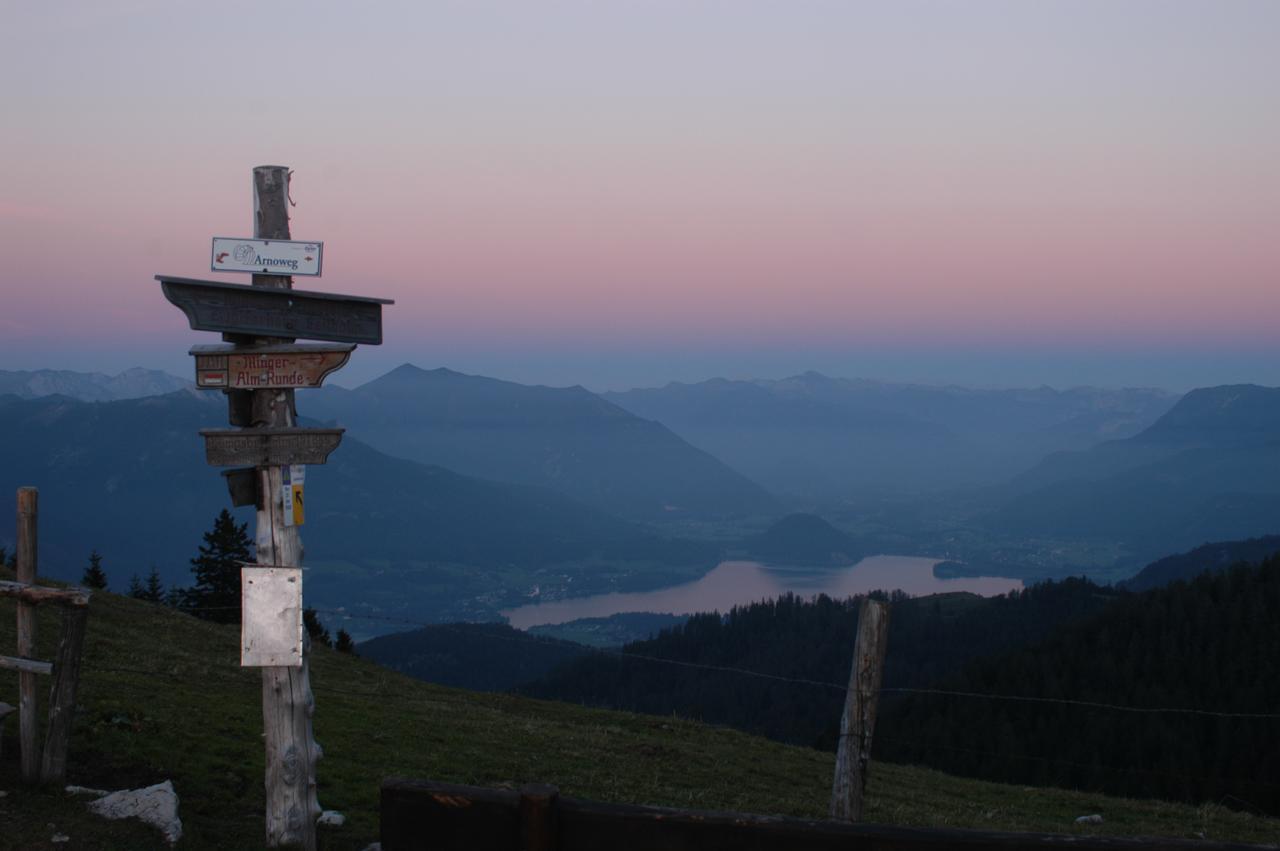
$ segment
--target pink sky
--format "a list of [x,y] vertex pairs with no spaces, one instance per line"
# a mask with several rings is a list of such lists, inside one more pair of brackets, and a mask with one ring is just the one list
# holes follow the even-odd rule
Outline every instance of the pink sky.
[[707,350],[745,351],[763,373],[807,365],[858,375],[867,351],[937,350],[939,361],[913,360],[917,377],[947,378],[948,345],[960,351],[1087,352],[1186,347],[1200,358],[1248,348],[1250,358],[1223,358],[1222,380],[1280,381],[1274,329],[1279,319],[1280,121],[1274,86],[1280,75],[1280,5],[1267,2],[716,2],[704,1],[380,4],[135,2],[22,4],[0,38],[4,156],[0,163],[0,368],[146,365],[182,369],[185,347],[201,339],[159,295],[155,273],[239,279],[208,272],[208,238],[251,233],[249,172],[257,163],[294,167],[294,237],[326,241],[325,276],[298,286],[391,298],[384,351],[366,357],[370,367],[406,361],[468,368],[532,380],[610,384],[608,362],[652,363],[650,383],[725,370]]

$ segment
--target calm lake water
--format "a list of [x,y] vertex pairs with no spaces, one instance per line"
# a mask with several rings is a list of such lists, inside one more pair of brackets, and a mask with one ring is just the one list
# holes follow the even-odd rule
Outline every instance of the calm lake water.
[[747,561],[724,561],[698,581],[647,592],[613,593],[527,605],[502,612],[518,630],[545,624],[558,624],[585,617],[604,617],[623,612],[650,612],[682,615],[716,610],[724,613],[734,606],[777,597],[789,591],[808,598],[822,592],[837,599],[874,590],[901,590],[914,596],[946,592],[965,591],[989,597],[1024,587],[1021,580],[993,577],[937,579],[931,570],[940,560],[930,558],[882,555],[869,557],[848,568],[824,569],[775,567]]

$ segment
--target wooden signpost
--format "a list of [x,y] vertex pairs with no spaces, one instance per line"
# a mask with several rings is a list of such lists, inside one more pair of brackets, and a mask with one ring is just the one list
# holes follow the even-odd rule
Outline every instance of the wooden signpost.
[[[382,341],[381,308],[389,300],[277,288],[279,283],[244,285],[196,279],[157,275],[166,298],[186,314],[191,329],[198,330],[291,339],[300,338],[379,345]],[[290,280],[270,275],[254,275],[269,280]]]
[[285,466],[299,464],[324,464],[332,451],[339,445],[344,429],[284,427],[280,428],[207,429],[199,431],[206,443],[206,461],[212,466]]
[[228,344],[194,346],[189,352],[195,357],[196,386],[205,389],[249,390],[277,388],[319,388],[328,375],[346,365],[356,344],[303,344],[266,346],[250,349]]
[[[345,365],[357,343],[382,343],[381,309],[389,300],[292,289],[292,274],[319,275],[322,243],[291,241],[288,217],[289,170],[279,165],[254,168],[254,239],[214,238],[211,269],[253,273],[252,286],[159,275],[164,297],[184,312],[192,329],[223,333],[224,344],[193,347],[198,387],[222,389],[228,396],[231,425],[244,428],[202,430],[208,464],[241,468],[225,472],[234,505],[257,505],[256,564],[242,566],[242,665],[262,668],[266,759],[266,846],[316,849],[316,821],[321,811],[316,795],[315,763],[321,752],[312,735],[314,701],[309,682],[309,640],[302,626],[302,547],[298,532],[302,519],[302,464],[323,464],[338,445],[344,430],[297,428],[295,418],[294,389],[320,387],[326,376]],[[299,338],[329,342],[296,344]]]

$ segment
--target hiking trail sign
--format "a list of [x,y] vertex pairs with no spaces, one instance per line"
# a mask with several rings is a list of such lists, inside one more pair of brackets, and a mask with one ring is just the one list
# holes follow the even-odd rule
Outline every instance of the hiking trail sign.
[[329,374],[346,365],[356,344],[302,344],[243,347],[227,344],[193,346],[189,353],[195,357],[196,386],[205,389],[249,390],[275,388],[319,388]]
[[300,338],[379,345],[382,341],[381,307],[390,300],[212,281],[157,275],[166,298],[184,312],[192,329],[250,336],[274,337],[289,340]]
[[237,272],[289,276],[300,275],[321,276],[323,243],[286,240],[272,240],[241,238],[213,237],[212,241],[211,258],[211,270],[219,272]]
[[201,429],[200,434],[205,438],[207,463],[213,466],[285,466],[299,464],[325,464],[329,454],[339,445],[344,429],[294,428],[277,428]]
[[[252,285],[158,275],[165,298],[183,311],[192,330],[223,333],[222,344],[193,346],[197,387],[220,389],[227,395],[231,423],[248,427],[201,430],[208,464],[235,468],[224,472],[234,506],[256,506],[256,564],[242,567],[242,666],[262,669],[265,761],[265,847],[295,847],[316,851],[316,821],[322,812],[316,794],[315,763],[322,753],[312,733],[313,696],[309,676],[309,640],[302,626],[302,545],[297,528],[303,523],[305,464],[323,464],[340,442],[344,429],[297,428],[294,390],[320,387],[328,375],[346,364],[357,344],[379,345],[382,341],[381,309],[389,300],[292,289],[292,275],[321,275],[323,243],[290,240],[289,168],[275,165],[253,168],[254,238],[212,238],[211,270],[252,273]],[[298,338],[327,342],[296,344]]]

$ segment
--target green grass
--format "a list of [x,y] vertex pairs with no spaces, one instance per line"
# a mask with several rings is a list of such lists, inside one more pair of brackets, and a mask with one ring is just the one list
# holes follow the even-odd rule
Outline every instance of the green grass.
[[[320,804],[348,815],[345,827],[321,830],[322,849],[360,849],[378,837],[378,783],[391,774],[506,788],[536,781],[557,784],[566,795],[609,801],[819,817],[826,815],[833,755],[788,746],[683,719],[628,714],[500,695],[472,693],[414,681],[365,661],[318,647],[312,659],[316,737],[326,752],[318,767]],[[178,847],[194,849],[262,847],[263,769],[259,674],[237,667],[238,628],[210,624],[164,608],[108,594],[97,594],[91,607],[82,687],[72,740],[68,783],[104,788],[134,787],[173,779],[187,836]],[[1280,822],[1209,805],[1198,807],[1110,798],[1071,791],[1023,788],[959,779],[912,767],[874,764],[870,781],[866,820],[906,825],[1161,836],[1264,842],[1280,837]],[[59,790],[25,790],[17,780],[16,719],[9,719],[0,769],[0,848],[148,849],[164,847],[156,834],[139,824],[102,822]],[[57,611],[41,610],[38,656],[51,657],[57,634]],[[0,600],[0,653],[13,653],[14,604]],[[0,672],[0,700],[16,703],[16,674]],[[1077,827],[1074,817],[1097,812],[1107,820],[1101,827]],[[66,845],[49,843],[55,830],[72,837]]]

